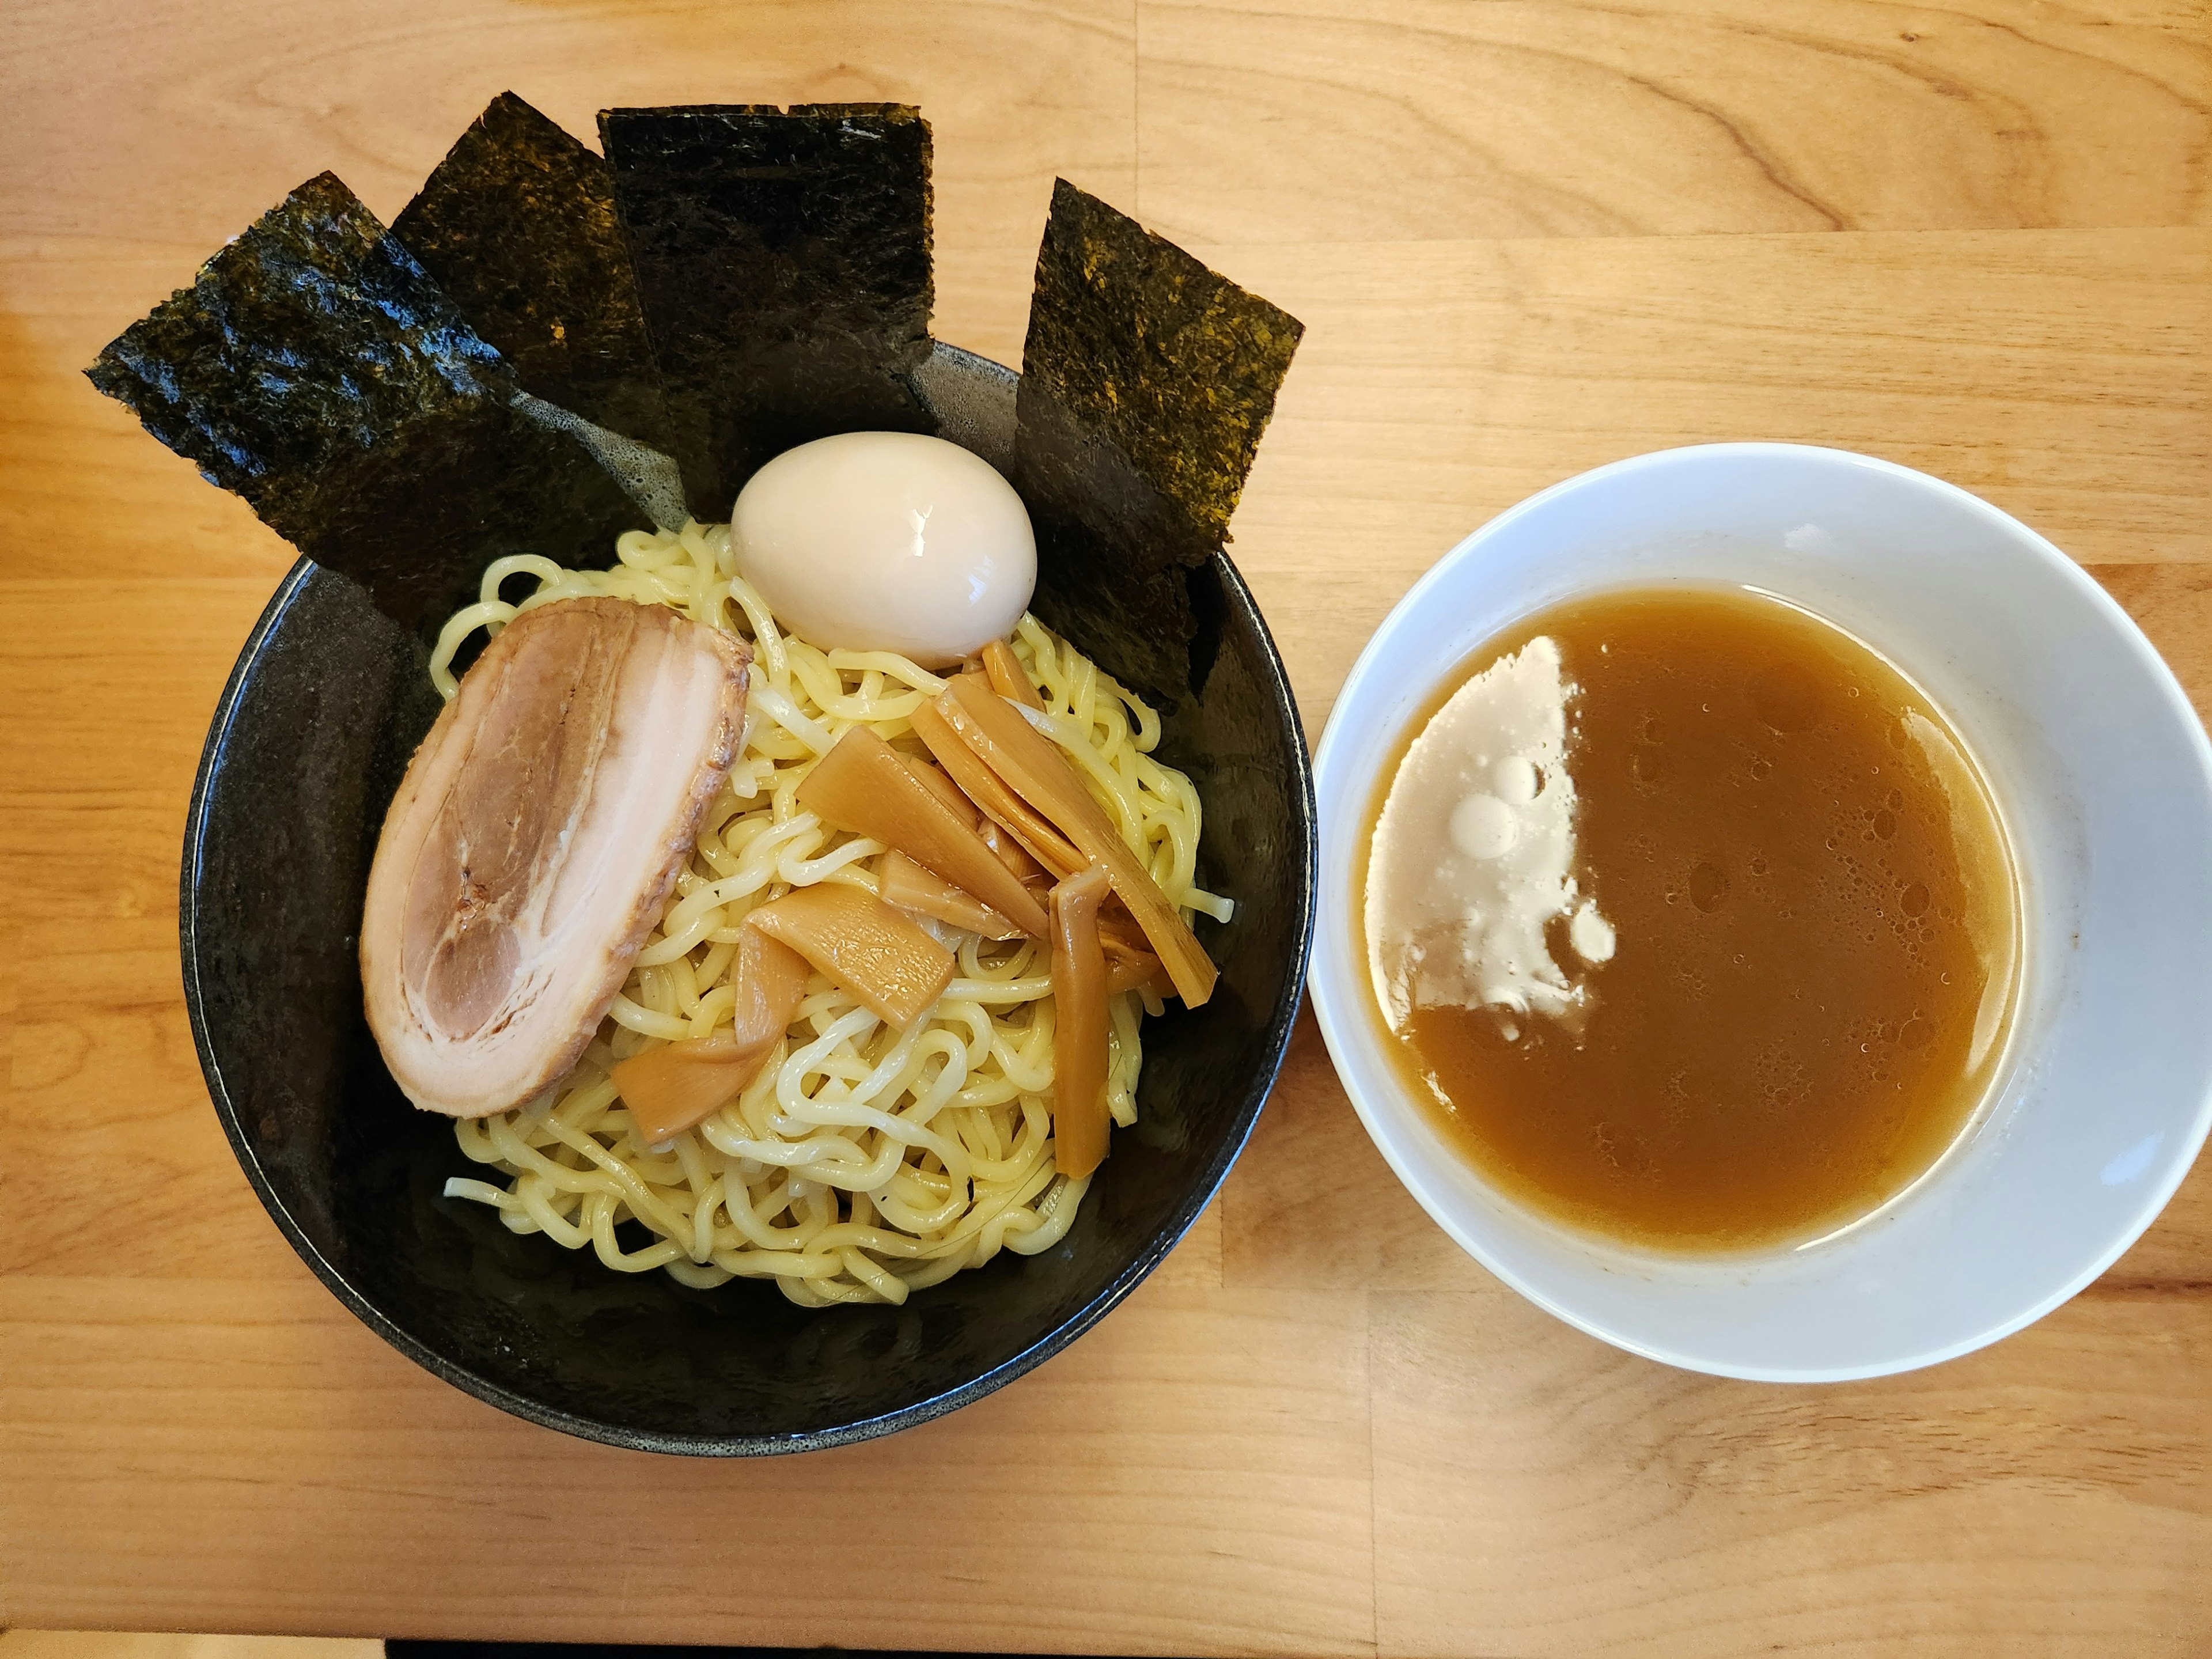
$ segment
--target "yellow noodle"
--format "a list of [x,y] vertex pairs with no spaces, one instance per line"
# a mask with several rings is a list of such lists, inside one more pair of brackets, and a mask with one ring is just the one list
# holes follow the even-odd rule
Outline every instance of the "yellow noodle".
[[[573,1073],[536,1101],[494,1118],[456,1125],[461,1150],[507,1182],[453,1179],[446,1195],[491,1205],[515,1232],[538,1232],[629,1273],[659,1267],[696,1288],[766,1277],[800,1305],[892,1301],[1007,1251],[1035,1255],[1064,1238],[1090,1183],[1054,1172],[1049,1102],[1054,1022],[1047,949],[1038,941],[998,943],[937,927],[960,957],[956,977],[931,1014],[902,1034],[886,1027],[842,990],[816,975],[782,1045],[738,1098],[665,1147],[641,1145],[607,1074],[612,1063],[672,1040],[704,1036],[732,1020],[738,925],[748,910],[797,886],[830,880],[874,889],[881,845],[831,830],[795,804],[796,790],[820,755],[855,723],[918,755],[908,718],[945,681],[893,653],[824,651],[782,630],[759,595],[735,573],[726,527],[693,524],[678,532],[625,533],[610,571],[570,572],[534,555],[503,558],[486,571],[478,600],[448,620],[431,659],[432,682],[449,699],[457,690],[451,661],[468,638],[551,600],[598,594],[662,605],[747,636],[755,651],[745,741],[726,788],[702,819],[695,850],[607,1020]],[[1194,885],[1200,804],[1188,778],[1152,758],[1161,729],[1155,712],[1030,617],[1013,636],[1014,653],[1042,687],[1044,730],[1062,746],[1125,838],[1182,911],[1229,919],[1230,902]],[[1108,1103],[1117,1125],[1134,1122],[1144,1002],[1133,993],[1112,1000]],[[641,1249],[623,1249],[614,1230],[631,1220],[654,1236]],[[528,580],[538,586],[519,601],[501,595]]]

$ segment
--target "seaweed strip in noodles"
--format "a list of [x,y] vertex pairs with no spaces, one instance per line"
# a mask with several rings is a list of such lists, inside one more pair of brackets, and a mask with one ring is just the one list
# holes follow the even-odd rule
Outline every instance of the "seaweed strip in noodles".
[[1061,179],[1039,255],[1018,397],[1014,471],[1038,534],[1038,614],[1052,626],[1080,633],[1093,654],[1125,681],[1170,702],[1202,686],[1213,650],[1206,608],[1216,600],[1202,568],[1226,539],[1229,521],[1304,326],[1294,318],[1211,270],[1184,251]]
[[615,205],[609,171],[602,158],[514,94],[500,94],[452,148],[392,224],[392,230],[483,337],[507,360],[523,389],[591,422],[667,453],[673,447],[659,379]]
[[485,565],[508,552],[535,552],[568,564],[601,562],[612,537],[649,521],[572,437],[532,422],[513,406],[520,391],[509,366],[470,326],[421,267],[339,179],[326,173],[306,183],[204,264],[194,282],[112,341],[86,373],[98,388],[131,406],[150,432],[216,483],[244,497],[266,523],[323,565],[360,580],[380,610],[410,629],[441,618],[471,593]]
[[764,460],[819,436],[855,429],[934,430],[934,422],[909,380],[928,355],[932,285],[928,128],[913,107],[890,105],[793,106],[718,106],[603,111],[600,131],[694,514],[703,521],[726,521],[737,490]]

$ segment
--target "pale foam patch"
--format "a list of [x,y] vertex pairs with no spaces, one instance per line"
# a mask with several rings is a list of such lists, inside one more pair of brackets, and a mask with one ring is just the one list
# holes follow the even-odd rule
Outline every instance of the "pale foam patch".
[[1417,736],[1397,773],[1376,823],[1364,910],[1370,967],[1377,999],[1393,1030],[1401,1029],[1417,1006],[1494,1007],[1515,1015],[1570,1016],[1587,1006],[1589,988],[1553,959],[1546,938],[1548,924],[1565,917],[1569,944],[1583,963],[1608,961],[1617,946],[1613,929],[1577,889],[1567,707],[1574,688],[1565,680],[1557,642],[1545,635],[1491,665],[1459,689]]

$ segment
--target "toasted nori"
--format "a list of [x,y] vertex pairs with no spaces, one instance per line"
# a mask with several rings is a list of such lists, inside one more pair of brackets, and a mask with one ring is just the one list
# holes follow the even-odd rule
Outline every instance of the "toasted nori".
[[672,442],[659,380],[615,204],[607,165],[597,154],[510,91],[497,97],[454,144],[391,228],[482,337],[507,359],[524,389],[603,427],[666,452]]
[[179,291],[111,343],[86,373],[98,388],[132,407],[149,431],[216,483],[243,496],[269,525],[322,564],[360,580],[380,609],[407,628],[434,627],[471,594],[487,563],[509,552],[536,551],[565,564],[605,564],[616,534],[650,520],[569,435],[533,423],[511,405],[520,388],[500,354],[477,335],[420,265],[337,178],[325,173],[305,184],[205,264],[191,289]]
[[1086,624],[1085,647],[1125,682],[1167,700],[1199,690],[1211,665],[1219,597],[1205,567],[1227,538],[1227,526],[1304,325],[1099,200],[1059,179],[1038,260],[1018,405],[1014,470],[1037,533],[1040,563],[1054,573],[1038,589],[1044,620],[1079,609]]
[[801,441],[854,429],[934,430],[929,413],[908,380],[927,358],[932,297],[930,131],[916,109],[897,105],[717,106],[602,111],[600,133],[694,514],[706,521],[726,520],[738,488],[763,461]]

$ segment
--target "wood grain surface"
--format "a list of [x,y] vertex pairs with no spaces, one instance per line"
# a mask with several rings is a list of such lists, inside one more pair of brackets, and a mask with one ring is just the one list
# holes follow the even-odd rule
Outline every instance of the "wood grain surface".
[[1584,466],[1676,442],[1759,436],[1840,444],[1936,471],[2012,510],[2092,567],[2212,710],[2212,26],[2202,0],[1964,0],[1955,9],[1843,0],[1164,2],[447,0],[16,3],[0,16],[0,1004],[10,1085],[0,1098],[0,1624],[1085,1651],[1555,1655],[2212,1654],[2212,1170],[2203,1168],[2112,1274],[2040,1324],[1977,1356],[1888,1382],[1781,1390],[1670,1372],[1590,1341],[1503,1290],[1428,1224],[1379,1162],[1305,1021],[1252,1146],[1192,1238],[1123,1309],[1040,1371],[944,1421],[842,1452],[738,1465],[657,1459],[578,1443],[508,1419],[419,1372],[346,1316],[283,1245],[230,1158],[203,1091],[180,1001],[173,901],[184,807],[207,718],[232,659],[291,551],[79,377],[94,351],[300,179],[330,167],[389,216],[489,95],[509,86],[584,136],[603,104],[910,99],[935,124],[940,335],[1014,361],[1050,179],[1060,173],[1134,211],[1303,318],[1310,331],[1234,529],[1314,731],[1367,633],[1423,568],[1492,512]]

